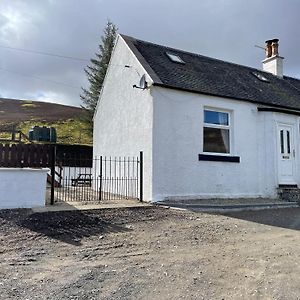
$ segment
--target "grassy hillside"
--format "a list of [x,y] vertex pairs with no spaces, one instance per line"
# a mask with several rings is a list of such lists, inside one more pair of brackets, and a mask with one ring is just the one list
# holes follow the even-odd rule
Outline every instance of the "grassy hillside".
[[28,135],[29,129],[34,126],[47,126],[56,128],[57,134],[57,143],[74,144],[92,144],[92,136],[88,129],[87,125],[82,121],[84,114],[84,110],[77,107],[68,106],[57,104],[33,101],[6,99],[0,99],[0,128],[7,128],[14,124],[16,125],[18,130],[21,130],[24,134]]

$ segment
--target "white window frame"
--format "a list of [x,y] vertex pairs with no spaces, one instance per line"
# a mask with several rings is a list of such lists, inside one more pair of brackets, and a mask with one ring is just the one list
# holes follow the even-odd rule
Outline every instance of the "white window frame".
[[[232,138],[233,134],[232,125],[232,111],[218,108],[206,107],[204,107],[203,111],[203,115],[202,142],[202,153],[205,154],[212,155],[227,156],[231,156],[233,152]],[[211,152],[205,152],[204,149],[204,129],[205,127],[209,128],[224,129],[229,130],[229,153]],[[228,125],[224,125],[208,123],[205,123],[205,111],[210,111],[224,113],[228,114]]]

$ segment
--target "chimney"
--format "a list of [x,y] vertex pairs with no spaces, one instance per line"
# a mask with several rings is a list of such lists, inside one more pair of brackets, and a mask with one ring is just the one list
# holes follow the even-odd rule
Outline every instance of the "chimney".
[[283,57],[279,56],[278,49],[278,45],[279,39],[273,39],[271,40],[267,40],[265,49],[266,51],[266,57],[264,61],[263,59],[263,69],[264,71],[269,72],[281,78],[283,78]]

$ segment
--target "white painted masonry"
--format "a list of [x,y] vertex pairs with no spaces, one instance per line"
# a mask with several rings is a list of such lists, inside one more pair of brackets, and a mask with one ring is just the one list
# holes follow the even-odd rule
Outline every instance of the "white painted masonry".
[[[144,151],[144,201],[160,201],[166,199],[216,198],[243,198],[264,197],[273,198],[277,197],[277,188],[280,183],[280,176],[278,168],[279,151],[278,130],[278,124],[289,124],[293,127],[294,141],[299,141],[299,116],[274,112],[258,111],[258,105],[250,102],[187,92],[155,86],[151,86],[152,81],[122,38],[118,37],[94,119],[94,155],[123,156],[128,155],[137,156],[140,150]],[[231,118],[231,151],[230,156],[240,156],[240,163],[208,161],[199,161],[198,155],[203,153],[203,120],[205,108],[229,111]],[[295,182],[300,185],[300,171],[297,167],[300,162],[300,144],[295,142],[295,155],[294,159],[295,169]],[[139,80],[144,73],[150,85],[150,89],[142,90],[133,88],[134,83],[138,85]],[[132,67],[125,69],[125,65]]]
[[282,78],[283,76],[283,59],[285,58],[278,56],[271,56],[273,57],[267,58],[262,62],[263,64],[263,70],[267,72],[271,73],[278,76]]
[[[278,171],[279,143],[277,138],[278,134],[277,129],[278,124],[289,124],[294,126],[294,140],[299,142],[299,117],[293,115],[271,112],[259,112],[256,105],[243,101],[231,100],[213,96],[201,95],[163,88],[155,87],[152,91],[154,107],[153,136],[153,200],[158,201],[165,199],[220,198],[238,198],[266,197],[273,198],[277,197],[277,188],[280,183]],[[230,111],[232,120],[231,135],[232,155],[240,156],[240,163],[204,161],[198,161],[198,154],[203,152],[203,124],[204,108],[212,108]],[[299,162],[300,144],[295,142],[295,183],[300,185]]]
[[[138,156],[140,151],[144,151],[144,198],[148,200],[152,200],[152,101],[152,97],[149,90],[142,90],[133,88],[133,85],[138,85],[142,75],[146,73],[121,37],[118,37],[112,56],[111,62],[105,80],[104,87],[101,94],[96,113],[94,117],[94,129],[93,156]],[[151,79],[147,75],[146,79],[151,85]]]
[[46,181],[46,177],[48,169],[41,169],[19,168],[0,168],[0,209],[17,208],[28,208],[45,205]]
[[[166,89],[155,87],[152,92],[154,100],[153,159],[153,198],[158,201],[167,198],[180,198],[249,197],[276,197],[275,182],[266,182],[268,172],[273,172],[274,162],[266,160],[262,153],[266,146],[264,137],[270,129],[261,118],[266,119],[268,113],[258,112],[256,105],[245,102]],[[241,163],[203,161],[198,161],[198,154],[203,152],[203,116],[205,107],[227,110],[231,113],[232,127],[231,126],[232,155],[240,156]],[[265,168],[260,168],[261,164],[267,164]]]

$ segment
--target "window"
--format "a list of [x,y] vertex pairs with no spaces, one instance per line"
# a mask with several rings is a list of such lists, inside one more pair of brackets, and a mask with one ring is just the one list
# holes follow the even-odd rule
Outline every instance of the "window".
[[[281,154],[287,153],[290,154],[291,152],[290,134],[290,131],[288,130],[280,130],[280,150]],[[284,136],[286,132],[286,144],[285,142],[285,138]],[[286,145],[286,149],[285,147]]]
[[253,72],[251,73],[261,81],[265,82],[269,82],[269,81],[266,77],[261,74],[257,72]]
[[185,64],[185,63],[181,58],[181,57],[176,54],[171,54],[173,53],[166,52],[167,55],[170,60],[177,63]]
[[228,154],[230,153],[230,114],[227,112],[218,111],[214,110],[206,109],[204,111],[204,116],[203,139],[203,152],[217,153]]
[[282,155],[284,152],[284,131],[282,130],[280,130],[280,139],[281,153]]

